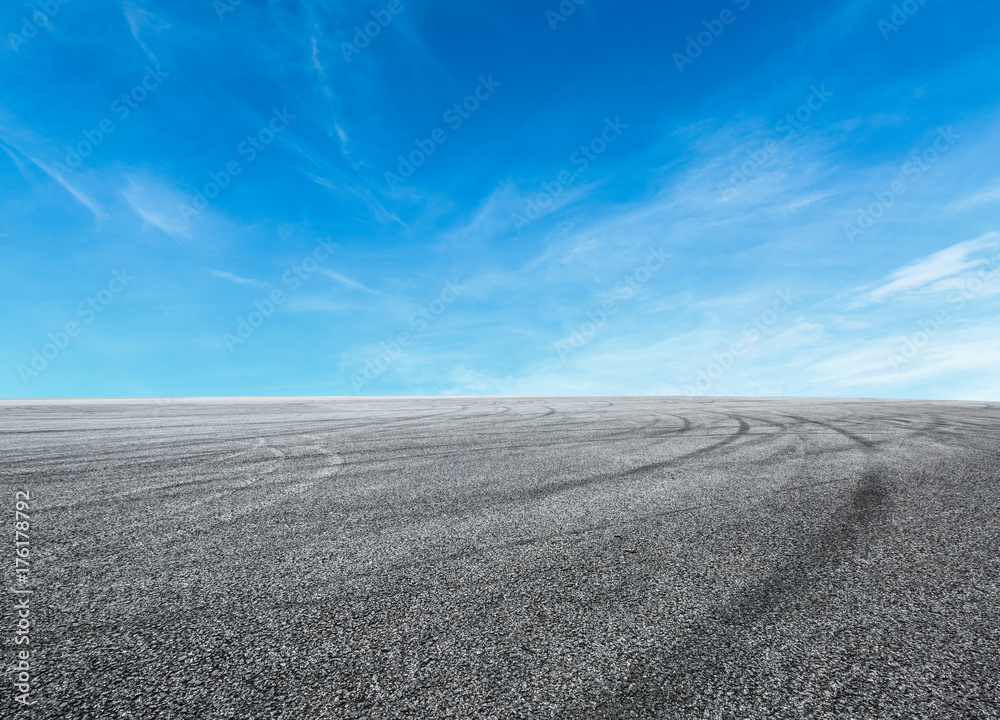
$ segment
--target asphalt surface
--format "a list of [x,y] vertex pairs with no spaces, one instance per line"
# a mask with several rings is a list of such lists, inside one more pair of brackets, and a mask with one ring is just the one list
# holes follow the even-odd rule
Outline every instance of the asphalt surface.
[[[0,475],[4,517],[13,522],[15,489],[31,492],[31,640],[31,711],[14,702],[14,595],[5,600],[0,715],[5,718],[822,718],[1000,718],[1000,549],[1000,405],[983,403],[677,398],[452,398],[448,399],[328,399],[0,404]],[[15,588],[12,541],[2,562],[6,586]]]

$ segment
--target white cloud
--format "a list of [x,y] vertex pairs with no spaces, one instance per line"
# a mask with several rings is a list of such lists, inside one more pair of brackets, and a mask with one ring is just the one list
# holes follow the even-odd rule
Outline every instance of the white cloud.
[[29,182],[33,182],[33,177],[16,153],[4,143],[0,141],[0,146],[9,157],[18,169],[24,179]]
[[170,28],[170,25],[146,10],[137,7],[132,3],[127,2],[122,4],[122,11],[128,23],[133,38],[152,62],[159,62],[156,57],[142,39],[140,27],[148,30],[157,31]]
[[984,263],[985,259],[973,259],[969,256],[978,250],[1000,244],[1000,233],[989,233],[974,239],[958,243],[907,265],[891,273],[883,284],[851,303],[850,308],[863,307],[901,293],[910,292],[932,286],[936,283],[976,268]]
[[95,201],[82,191],[74,184],[65,179],[41,161],[27,154],[21,152],[34,164],[56,182],[73,197],[93,214],[96,220],[100,223],[104,218],[104,214]]
[[334,127],[341,143],[342,154],[347,155],[348,153],[347,147],[348,143],[348,138],[345,131],[342,128],[335,120],[334,122]]
[[186,219],[181,213],[181,204],[191,204],[191,198],[172,185],[153,175],[140,173],[131,175],[125,179],[118,192],[131,208],[143,221],[167,234],[173,240],[188,247],[203,249],[224,244],[231,241],[246,230],[245,226],[233,222],[222,212],[210,205],[196,215]]
[[360,308],[356,304],[340,302],[335,302],[316,296],[293,296],[286,307],[289,312],[319,312],[342,313],[352,313],[357,312]]
[[319,273],[335,280],[350,289],[358,289],[376,296],[387,297],[381,293],[371,289],[359,282],[351,279],[343,275],[327,269],[321,269]]
[[120,193],[140,218],[149,224],[159,229],[176,240],[186,240],[190,235],[190,225],[182,219],[178,209],[182,198],[168,188],[152,186],[150,183],[133,178],[129,180],[127,188]]
[[244,278],[228,272],[209,268],[202,268],[216,277],[230,281],[238,284],[255,286],[260,287],[270,287],[267,283],[256,279]]
[[971,196],[953,203],[948,208],[948,210],[955,211],[961,211],[976,206],[1000,202],[1000,184],[994,187],[985,189]]
[[791,202],[779,208],[779,211],[785,213],[792,212],[834,196],[837,193],[829,192],[827,193],[813,193]]

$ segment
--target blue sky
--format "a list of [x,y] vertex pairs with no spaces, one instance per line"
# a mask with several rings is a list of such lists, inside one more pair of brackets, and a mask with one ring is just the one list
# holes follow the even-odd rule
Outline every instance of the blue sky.
[[764,2],[452,2],[94,2],[50,0],[6,3],[0,15],[0,289],[5,309],[0,340],[0,397],[421,394],[679,394],[1000,399],[1000,9],[995,2]]

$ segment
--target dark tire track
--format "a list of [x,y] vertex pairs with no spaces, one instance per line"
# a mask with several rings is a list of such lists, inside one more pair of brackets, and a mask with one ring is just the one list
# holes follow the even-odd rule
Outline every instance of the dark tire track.
[[594,711],[589,717],[616,717],[620,716],[667,717],[681,709],[695,717],[714,708],[706,701],[721,684],[748,686],[751,696],[759,693],[757,669],[750,665],[735,670],[728,666],[727,658],[746,654],[752,636],[759,631],[762,623],[773,624],[795,609],[796,603],[805,597],[815,578],[830,571],[836,564],[847,561],[856,547],[873,529],[873,524],[884,519],[890,494],[882,471],[870,470],[863,474],[850,498],[814,531],[799,535],[791,545],[801,552],[785,558],[765,576],[712,609],[701,619],[696,630],[665,651],[640,661],[640,666],[621,684],[628,690]]

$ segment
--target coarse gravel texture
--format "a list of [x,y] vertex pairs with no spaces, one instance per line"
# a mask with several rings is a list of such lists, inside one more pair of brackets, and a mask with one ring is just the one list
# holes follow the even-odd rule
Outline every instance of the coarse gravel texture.
[[[583,398],[339,398],[0,403],[0,478],[5,516],[13,523],[15,489],[31,492],[31,614],[31,711],[14,702],[14,595],[5,602],[2,718],[182,718],[667,718],[1000,719],[1000,601],[1000,404],[925,401],[587,397]],[[12,527],[3,572],[8,589],[15,588]]]

